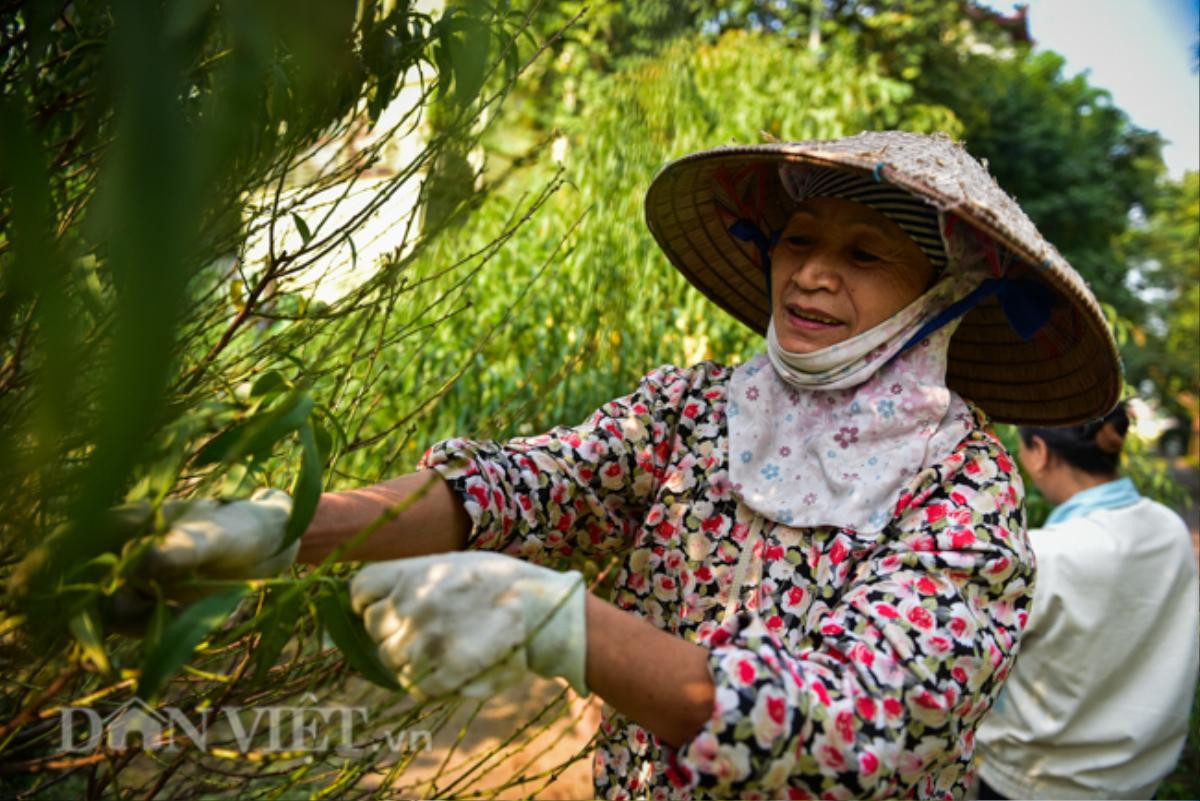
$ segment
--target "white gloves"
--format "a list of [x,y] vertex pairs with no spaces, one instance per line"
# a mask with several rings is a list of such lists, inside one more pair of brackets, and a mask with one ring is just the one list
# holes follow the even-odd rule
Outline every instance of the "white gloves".
[[354,610],[363,615],[366,630],[378,646],[381,659],[406,686],[427,698],[456,690],[467,697],[488,697],[518,680],[526,669],[545,677],[564,677],[580,696],[589,694],[585,682],[586,639],[585,610],[586,586],[580,573],[572,571],[562,573],[496,553],[462,552],[374,563],[361,570],[351,582],[350,593]]
[[[142,567],[144,574],[161,580],[194,572],[205,578],[228,579],[264,578],[280,573],[294,561],[299,548],[298,540],[281,552],[276,553],[283,538],[292,503],[288,493],[277,489],[259,489],[248,500],[224,503],[205,498],[186,504],[186,511],[173,521],[167,534],[151,548]],[[169,520],[174,509],[167,508],[166,513]]]

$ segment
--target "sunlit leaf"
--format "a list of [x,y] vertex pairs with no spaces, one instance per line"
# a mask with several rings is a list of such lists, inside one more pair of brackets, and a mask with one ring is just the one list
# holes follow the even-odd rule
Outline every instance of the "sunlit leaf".
[[263,412],[219,435],[204,446],[194,459],[194,464],[200,466],[224,461],[231,462],[249,454],[264,459],[277,442],[303,425],[314,405],[312,397],[305,391],[295,391],[274,407]]
[[303,244],[307,245],[313,235],[304,221],[298,214],[294,213],[291,215],[294,223],[301,237]]
[[106,674],[111,672],[111,667],[108,656],[103,644],[103,634],[95,611],[91,609],[85,609],[73,617],[69,624],[69,629],[79,644],[84,654],[100,672]]

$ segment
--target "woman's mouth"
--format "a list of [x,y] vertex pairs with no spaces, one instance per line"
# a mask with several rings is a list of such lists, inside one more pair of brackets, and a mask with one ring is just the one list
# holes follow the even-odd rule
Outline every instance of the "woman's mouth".
[[806,330],[827,330],[842,325],[841,321],[817,310],[794,306],[786,306],[785,310],[790,323],[798,328]]

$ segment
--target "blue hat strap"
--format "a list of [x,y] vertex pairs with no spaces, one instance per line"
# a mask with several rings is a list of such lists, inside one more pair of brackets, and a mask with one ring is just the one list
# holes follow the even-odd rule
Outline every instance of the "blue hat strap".
[[763,233],[762,229],[746,218],[738,218],[728,229],[731,234],[741,240],[754,244],[758,250],[760,267],[763,274],[768,300],[768,310],[773,303],[771,289],[771,269],[770,252],[777,243],[782,233],[782,228],[776,229],[768,235]]
[[1028,342],[1049,321],[1053,307],[1060,302],[1054,292],[1041,282],[1025,279],[1013,279],[1002,277],[985,279],[976,289],[932,318],[908,340],[897,354],[902,353],[949,323],[963,316],[986,298],[996,295],[1009,324],[1022,340]]

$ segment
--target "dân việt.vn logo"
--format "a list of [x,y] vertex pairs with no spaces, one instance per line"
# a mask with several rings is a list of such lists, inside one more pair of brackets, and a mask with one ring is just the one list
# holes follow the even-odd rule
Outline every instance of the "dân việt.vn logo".
[[[193,711],[190,715],[174,706],[153,707],[135,696],[105,715],[88,706],[68,706],[60,709],[60,749],[69,753],[92,752],[102,747],[114,751],[136,748],[147,750],[176,750],[186,744],[203,751],[219,748],[240,753],[329,752],[350,755],[360,753],[364,750],[354,745],[356,728],[368,723],[368,709],[362,706],[317,705],[315,695],[307,694],[301,698],[309,704],[254,707],[226,706]],[[431,750],[432,734],[424,730],[401,730],[384,734],[381,739],[391,751]]]

